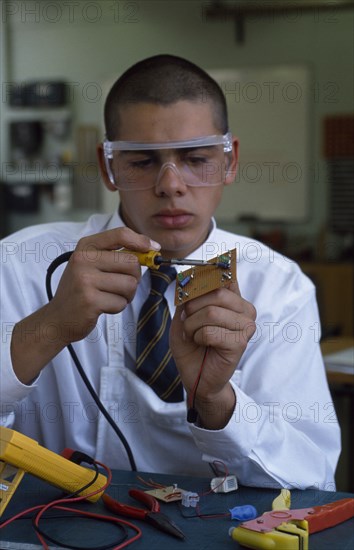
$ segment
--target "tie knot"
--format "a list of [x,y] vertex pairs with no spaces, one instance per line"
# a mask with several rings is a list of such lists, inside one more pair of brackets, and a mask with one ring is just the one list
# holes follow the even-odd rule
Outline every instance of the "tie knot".
[[169,284],[174,280],[176,276],[176,271],[174,267],[168,266],[162,266],[157,270],[150,270],[151,284],[151,290],[160,295],[164,295],[165,292]]

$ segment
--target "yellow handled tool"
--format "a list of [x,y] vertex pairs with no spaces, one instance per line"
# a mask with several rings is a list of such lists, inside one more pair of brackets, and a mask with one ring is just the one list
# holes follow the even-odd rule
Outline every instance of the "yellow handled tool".
[[159,258],[163,258],[160,253],[152,250],[147,252],[139,252],[128,250],[123,248],[118,252],[123,252],[131,254],[138,258],[140,265],[145,266],[152,268],[159,269],[162,262],[159,261]]
[[347,498],[327,504],[300,509],[290,509],[290,494],[288,490],[282,489],[281,494],[273,501],[272,510],[255,519],[243,522],[237,527],[231,529],[229,533],[233,540],[248,548],[260,550],[308,550],[309,544],[309,535],[336,525],[349,519],[354,516],[354,498]]
[[[34,440],[14,430],[0,426],[0,517],[13,495],[24,473],[27,472],[44,480],[68,493],[74,493],[91,482],[95,475],[95,471],[77,464],[41,446]],[[98,490],[106,484],[106,476],[98,474],[97,480],[79,494],[84,496]],[[87,499],[96,502],[102,494],[104,490]],[[14,479],[13,475],[18,469],[18,473]]]
[[140,265],[146,266],[150,268],[157,269],[163,264],[166,265],[181,265],[204,266],[215,266],[223,268],[228,268],[229,266],[228,260],[225,261],[221,258],[214,262],[208,262],[207,260],[203,260],[183,258],[170,258],[172,259],[163,258],[160,252],[154,251],[143,252],[139,252],[128,250],[123,248],[118,252],[123,252],[131,254],[137,257],[139,261]]

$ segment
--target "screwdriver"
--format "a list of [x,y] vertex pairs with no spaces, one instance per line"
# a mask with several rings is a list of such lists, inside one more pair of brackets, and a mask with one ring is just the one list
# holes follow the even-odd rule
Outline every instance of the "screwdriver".
[[[154,251],[142,252],[138,252],[125,249],[122,249],[118,251],[131,254],[137,257],[139,261],[140,265],[146,266],[151,268],[159,269],[160,265],[180,265],[203,266],[215,266],[226,269],[230,266],[230,262],[228,257],[223,261],[209,262],[205,260],[192,259],[184,258],[170,258],[172,259],[163,258],[159,252]],[[223,259],[225,258],[223,255]]]

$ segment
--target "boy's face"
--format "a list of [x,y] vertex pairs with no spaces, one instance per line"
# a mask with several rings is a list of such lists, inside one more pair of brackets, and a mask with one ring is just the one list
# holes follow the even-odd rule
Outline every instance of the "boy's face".
[[[161,244],[163,255],[169,257],[185,257],[204,242],[210,229],[210,220],[222,196],[223,186],[232,183],[235,176],[237,144],[235,140],[231,161],[221,152],[218,170],[220,185],[210,186],[188,186],[179,172],[167,167],[157,174],[155,187],[141,190],[119,190],[121,205],[121,214],[126,225],[138,233],[143,233]],[[205,102],[180,101],[167,106],[143,103],[125,106],[119,112],[119,135],[114,138],[126,141],[163,143],[167,141],[179,141],[211,135],[220,134],[213,119],[212,105]],[[174,152],[163,150],[164,160],[175,161],[170,156]],[[115,175],[119,186],[119,174]],[[225,168],[225,164],[230,167],[228,172]]]

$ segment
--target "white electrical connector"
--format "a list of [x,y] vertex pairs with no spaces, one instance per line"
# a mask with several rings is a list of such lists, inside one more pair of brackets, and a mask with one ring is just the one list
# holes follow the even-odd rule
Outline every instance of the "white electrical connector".
[[197,493],[188,491],[182,491],[182,505],[186,507],[193,507],[195,508],[200,499],[199,495]]
[[211,485],[211,490],[216,493],[226,493],[237,490],[238,486],[237,479],[235,475],[229,475],[231,476],[214,478],[211,480],[210,487]]

